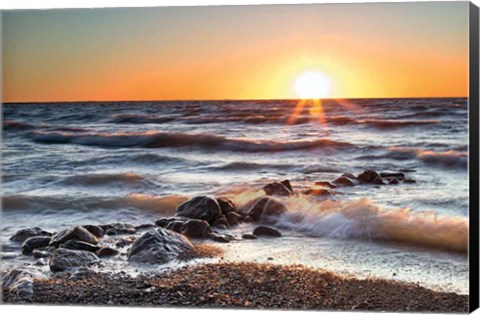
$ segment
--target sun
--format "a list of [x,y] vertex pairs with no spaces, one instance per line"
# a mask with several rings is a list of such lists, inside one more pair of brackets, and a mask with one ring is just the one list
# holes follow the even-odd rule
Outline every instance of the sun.
[[303,73],[296,79],[294,87],[296,93],[299,98],[306,99],[319,99],[327,97],[329,94],[331,86],[330,79],[321,73],[319,72],[309,71]]

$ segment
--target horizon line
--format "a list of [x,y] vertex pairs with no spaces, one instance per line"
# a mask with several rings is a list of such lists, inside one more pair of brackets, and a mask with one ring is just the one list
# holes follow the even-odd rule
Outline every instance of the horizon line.
[[[233,99],[162,99],[148,99],[140,100],[142,99],[130,100],[78,100],[58,101],[54,100],[44,101],[21,101],[15,102],[7,101],[2,101],[1,104],[30,104],[53,103],[79,103],[83,102],[88,103],[99,103],[120,102],[124,103],[131,102],[191,102],[195,101],[212,102],[239,101],[290,101],[311,100],[315,99],[290,98],[252,99],[237,99],[231,98]],[[318,99],[324,101],[337,100],[348,100],[371,99],[431,99],[454,98],[467,98],[468,100],[468,95],[464,96],[423,96],[401,97],[358,97],[336,98],[320,98]]]

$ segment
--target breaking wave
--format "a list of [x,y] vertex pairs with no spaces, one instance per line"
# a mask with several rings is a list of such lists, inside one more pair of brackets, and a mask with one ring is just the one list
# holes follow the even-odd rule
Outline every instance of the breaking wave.
[[303,150],[319,148],[336,148],[351,147],[352,144],[345,142],[340,142],[328,139],[305,140],[291,141],[278,141],[258,140],[239,138],[228,138],[210,133],[193,134],[170,132],[119,133],[79,133],[57,132],[47,132],[35,131],[33,134],[33,140],[40,143],[53,144],[73,144],[97,146],[110,147],[142,147],[147,148],[178,147],[193,146],[203,148],[249,152],[265,152],[286,151]]
[[399,160],[405,160],[409,159],[416,158],[429,165],[442,167],[447,168],[466,169],[468,164],[468,151],[458,151],[452,150],[440,152],[429,150],[416,149],[401,147],[392,147],[388,149],[390,151],[387,155],[387,157]]
[[369,199],[365,198],[355,201],[334,201],[328,200],[320,202],[314,202],[304,197],[292,197],[285,201],[289,211],[278,217],[275,224],[279,227],[294,230],[314,237],[327,237],[344,239],[348,238],[397,242],[412,245],[466,253],[468,248],[468,220],[462,217],[448,216],[442,216],[432,212],[419,212],[407,209],[384,210]]

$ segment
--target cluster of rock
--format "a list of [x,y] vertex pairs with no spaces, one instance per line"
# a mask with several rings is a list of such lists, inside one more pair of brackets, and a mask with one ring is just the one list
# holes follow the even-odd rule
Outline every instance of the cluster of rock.
[[304,191],[305,194],[329,196],[335,194],[334,189],[338,187],[349,187],[363,184],[380,186],[381,185],[396,185],[402,183],[411,184],[417,182],[413,179],[407,178],[404,172],[381,172],[379,173],[373,170],[365,170],[365,171],[357,175],[349,173],[344,173],[339,177],[332,181],[321,181],[315,183],[315,187]]

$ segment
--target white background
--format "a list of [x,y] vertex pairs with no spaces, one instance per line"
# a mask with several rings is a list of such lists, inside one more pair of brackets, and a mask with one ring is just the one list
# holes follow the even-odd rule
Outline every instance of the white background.
[[[281,4],[304,3],[335,3],[388,2],[386,1],[370,1],[352,0],[348,1],[334,0],[322,1],[308,0],[306,1],[284,0],[194,0],[0,0],[0,9],[37,9],[58,8],[125,7],[168,6],[214,5],[234,5],[257,4]],[[85,315],[88,311],[88,315],[101,314],[130,315],[139,313],[142,315],[157,314],[161,313],[167,315],[171,314],[180,315],[191,315],[195,314],[202,315],[218,315],[223,314],[240,315],[245,313],[253,315],[300,315],[312,314],[312,312],[300,311],[257,311],[235,310],[213,309],[192,309],[156,308],[106,307],[52,306],[9,306],[2,305],[0,308],[0,314],[16,315],[25,314],[33,315],[48,314],[54,315],[58,314],[79,315]],[[367,314],[369,313],[349,312],[318,312],[322,314]],[[473,0],[472,2],[480,7],[480,0]],[[414,2],[414,0],[404,0],[403,2]],[[476,310],[475,314],[480,315],[480,311]],[[382,313],[385,314],[395,314],[393,313]],[[399,1],[389,1],[392,2],[401,2]]]

